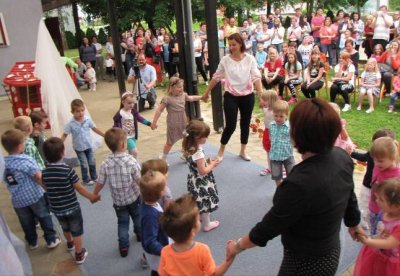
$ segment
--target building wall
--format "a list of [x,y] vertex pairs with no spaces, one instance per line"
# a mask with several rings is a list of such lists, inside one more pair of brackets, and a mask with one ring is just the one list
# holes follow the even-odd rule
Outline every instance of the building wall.
[[[2,83],[4,78],[14,63],[18,61],[34,60],[35,58],[39,21],[42,17],[42,8],[40,0],[0,0],[0,11],[3,15],[5,24],[7,31],[10,44],[8,47],[0,48],[0,83]],[[4,94],[3,88],[0,88],[0,93]]]

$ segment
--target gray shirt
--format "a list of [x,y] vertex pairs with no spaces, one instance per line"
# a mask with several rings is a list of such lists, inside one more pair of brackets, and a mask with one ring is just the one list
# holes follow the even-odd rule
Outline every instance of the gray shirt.
[[[151,89],[146,89],[144,85],[156,80],[157,79],[156,72],[155,68],[152,66],[148,64],[147,64],[142,68],[140,68],[140,71],[141,81],[139,81],[140,94],[141,98],[142,98],[146,99],[147,95],[147,94],[150,90]],[[134,71],[131,67],[129,74],[129,76],[136,76]]]

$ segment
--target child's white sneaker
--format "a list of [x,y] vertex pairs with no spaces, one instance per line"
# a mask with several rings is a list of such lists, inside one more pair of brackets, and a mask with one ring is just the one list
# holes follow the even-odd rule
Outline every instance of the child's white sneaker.
[[347,112],[347,111],[351,110],[351,105],[349,104],[345,104],[342,110],[342,112]]

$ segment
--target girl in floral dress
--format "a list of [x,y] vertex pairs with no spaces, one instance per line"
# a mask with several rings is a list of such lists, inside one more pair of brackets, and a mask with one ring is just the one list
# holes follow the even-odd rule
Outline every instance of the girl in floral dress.
[[203,231],[207,232],[219,227],[219,221],[211,221],[210,217],[210,213],[214,211],[218,208],[219,199],[214,176],[212,170],[219,164],[220,160],[218,158],[210,161],[210,158],[206,158],[201,145],[205,144],[206,140],[210,133],[210,128],[206,123],[196,120],[192,120],[186,128],[185,135],[182,146],[183,146],[183,153],[189,167],[189,172],[187,180],[188,191],[194,198],[198,206],[203,227]]

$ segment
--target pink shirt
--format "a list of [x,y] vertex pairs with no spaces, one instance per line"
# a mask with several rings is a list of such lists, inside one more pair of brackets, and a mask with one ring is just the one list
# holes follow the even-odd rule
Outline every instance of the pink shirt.
[[387,179],[392,178],[400,177],[400,166],[398,166],[391,168],[386,169],[382,171],[376,166],[374,166],[371,184],[371,194],[369,204],[369,210],[375,214],[378,214],[380,210],[379,206],[376,202],[375,190],[376,186],[380,184],[382,181]]
[[[324,22],[324,16],[315,16],[313,17],[312,18],[311,23],[311,27],[315,26],[319,26],[322,27]],[[314,38],[319,37],[320,37],[320,30],[316,30],[314,31],[313,32],[313,36]]]

